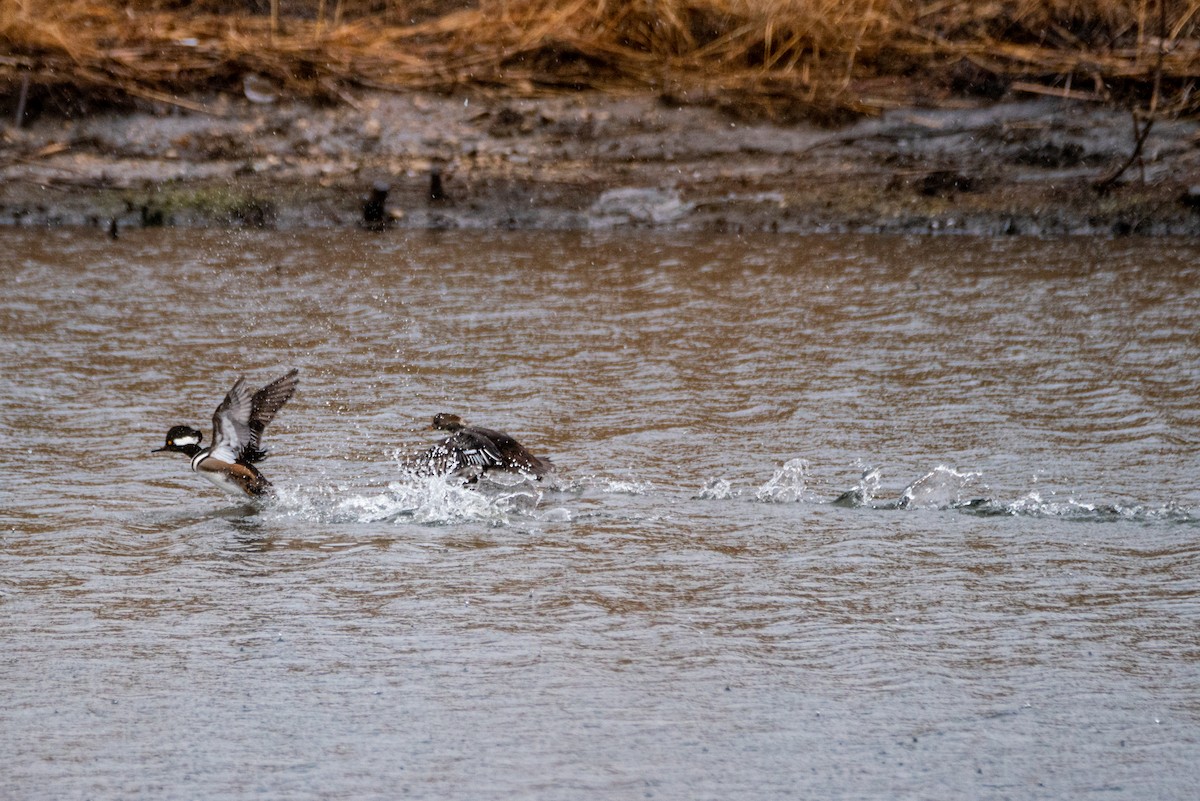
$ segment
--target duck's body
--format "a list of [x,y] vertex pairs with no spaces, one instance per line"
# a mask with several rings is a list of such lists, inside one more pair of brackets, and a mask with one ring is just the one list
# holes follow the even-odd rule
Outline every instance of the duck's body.
[[453,475],[473,481],[488,472],[501,471],[518,474],[535,479],[545,478],[554,466],[549,460],[535,456],[508,434],[488,428],[467,425],[458,415],[441,413],[434,416],[432,424],[433,429],[449,432],[447,436],[408,463],[409,467],[419,474],[434,475]]
[[202,432],[188,426],[174,426],[167,433],[165,446],[152,452],[180,452],[190,457],[192,470],[229,494],[257,498],[270,492],[271,484],[253,464],[266,458],[267,454],[260,444],[266,426],[293,394],[298,383],[298,371],[294,369],[252,394],[246,387],[244,378],[240,377],[213,414],[213,445],[201,448]]

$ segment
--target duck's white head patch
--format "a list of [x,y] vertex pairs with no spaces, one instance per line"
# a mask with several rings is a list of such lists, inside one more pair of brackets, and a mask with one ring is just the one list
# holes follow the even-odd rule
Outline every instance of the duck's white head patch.
[[177,437],[169,443],[174,446],[185,446],[198,444],[200,440],[200,437],[190,436]]

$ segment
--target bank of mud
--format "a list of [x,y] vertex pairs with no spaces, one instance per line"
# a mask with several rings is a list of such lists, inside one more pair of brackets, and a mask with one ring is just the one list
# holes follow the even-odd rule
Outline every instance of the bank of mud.
[[670,104],[652,93],[623,95],[576,94],[534,98],[383,93],[358,99],[354,106],[321,107],[279,99],[186,98],[124,114],[96,114],[67,119],[46,116],[3,131],[0,170],[0,225],[91,225],[115,231],[138,226],[356,227],[364,225],[363,208],[373,188],[386,189],[381,228],[603,229],[625,226],[693,230],[812,232],[968,232],[972,233],[1200,235],[1200,126],[1190,120],[1158,121],[1139,161],[1106,193],[1092,184],[1127,158],[1133,145],[1129,112],[1050,98],[896,109],[839,129],[748,121],[707,106]]

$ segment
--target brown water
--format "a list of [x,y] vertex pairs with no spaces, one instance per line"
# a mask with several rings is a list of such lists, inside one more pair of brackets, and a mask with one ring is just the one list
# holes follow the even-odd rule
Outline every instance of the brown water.
[[[1200,402],[1200,247],[1193,242],[934,238],[687,238],[653,235],[132,232],[111,243],[91,231],[0,231],[0,434],[6,447],[0,496],[0,798],[702,799],[901,798],[1193,799],[1200,776]],[[278,500],[259,509],[233,504],[176,457],[148,457],[171,424],[208,426],[213,409],[240,373],[262,384],[292,366],[302,369],[301,389],[267,433]],[[507,430],[561,467],[557,487],[487,486],[479,491],[403,477],[396,460],[431,439],[420,427],[437,410]]]

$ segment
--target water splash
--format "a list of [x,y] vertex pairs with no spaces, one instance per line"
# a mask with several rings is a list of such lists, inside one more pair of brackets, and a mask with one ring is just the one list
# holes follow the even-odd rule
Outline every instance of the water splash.
[[402,480],[391,482],[382,492],[347,494],[345,488],[327,487],[281,490],[270,508],[271,514],[327,523],[358,523],[403,522],[427,525],[444,525],[466,522],[478,522],[505,526],[513,515],[533,514],[541,500],[540,493],[525,489],[497,488],[493,486],[477,489],[438,477],[406,477]]
[[926,509],[944,509],[967,505],[962,493],[975,484],[982,474],[978,472],[960,472],[944,465],[939,465],[935,469],[912,482],[902,491],[898,504],[901,509],[921,508]]
[[1073,499],[1044,498],[1040,492],[1032,491],[1014,501],[980,500],[964,506],[963,511],[983,516],[998,515],[1055,518],[1088,522],[1126,522],[1200,524],[1200,513],[1175,503],[1157,505],[1108,503],[1094,504]]
[[704,483],[699,493],[695,498],[703,500],[726,500],[734,497],[739,493],[734,490],[729,480],[725,479],[710,479]]
[[755,499],[762,502],[779,503],[789,503],[802,500],[806,489],[806,473],[808,466],[808,461],[800,457],[788,461],[780,468],[774,471],[773,477],[755,492]]
[[388,485],[393,509],[388,519],[395,521],[402,520],[423,524],[447,524],[472,521],[502,525],[508,523],[509,513],[514,511],[512,499],[522,493],[492,495],[486,492],[478,491],[463,484],[436,477],[428,477],[412,481],[397,481]]
[[558,488],[567,491],[578,492],[593,489],[605,494],[629,495],[638,496],[648,495],[655,490],[655,485],[649,481],[633,479],[621,479],[598,476],[586,476],[567,482],[561,483]]
[[[400,479],[372,492],[357,486],[332,485],[297,488],[280,487],[275,499],[261,507],[261,514],[335,524],[398,523],[438,526],[466,523],[506,526],[522,520],[566,524],[577,520],[577,512],[567,507],[546,504],[547,497],[562,498],[559,493],[643,496],[653,496],[658,488],[650,481],[589,476],[550,486],[503,474],[485,476],[473,485],[440,477],[402,475]],[[987,497],[980,472],[961,472],[942,464],[911,482],[895,500],[879,500],[882,470],[871,465],[862,469],[857,485],[831,500],[817,496],[808,488],[809,461],[796,457],[774,470],[770,479],[752,492],[754,501],[769,503],[821,502],[853,509],[892,510],[946,510],[984,517],[1033,517],[1096,522],[1131,522],[1200,525],[1200,511],[1176,504],[1092,503],[1030,491],[1014,500]],[[727,501],[751,495],[726,478],[710,478],[692,500]]]
[[854,508],[871,505],[878,491],[881,481],[881,468],[867,466],[863,468],[858,485],[839,496],[833,501],[833,505]]

